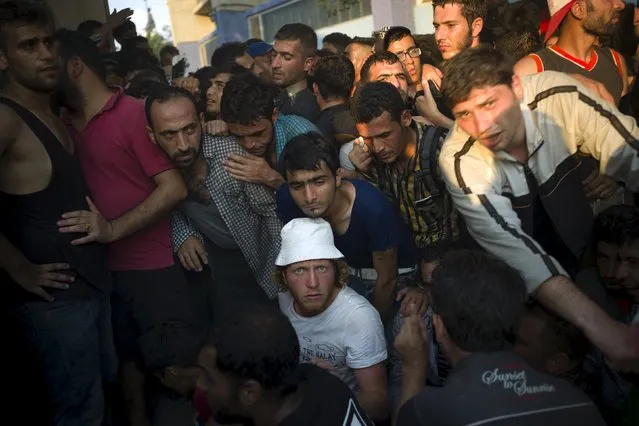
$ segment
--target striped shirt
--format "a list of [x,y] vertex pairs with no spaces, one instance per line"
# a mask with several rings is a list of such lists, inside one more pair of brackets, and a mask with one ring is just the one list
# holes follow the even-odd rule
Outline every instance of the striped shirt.
[[548,216],[553,230],[576,258],[581,258],[589,241],[589,233],[594,219],[582,185],[585,157],[592,157],[599,162],[601,173],[625,184],[629,190],[639,191],[639,129],[633,118],[622,114],[618,110],[589,91],[571,76],[551,71],[522,77],[523,97],[520,107],[523,118],[529,157],[524,165],[504,151],[494,152],[477,142],[456,124],[445,143],[439,158],[441,170],[455,205],[464,218],[470,233],[481,246],[519,271],[525,279],[529,292],[535,291],[543,282],[556,275],[568,275],[565,269],[532,235],[540,233],[535,228],[535,206],[540,202]]

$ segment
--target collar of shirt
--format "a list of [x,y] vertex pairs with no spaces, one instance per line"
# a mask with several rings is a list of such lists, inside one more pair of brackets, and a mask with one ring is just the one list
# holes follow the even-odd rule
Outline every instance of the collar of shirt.
[[[520,108],[523,116],[525,131],[525,135],[529,159],[536,150],[545,142],[542,135],[534,120],[533,114],[528,105],[525,99],[520,104]],[[505,151],[500,151],[495,154],[497,158],[504,159],[502,160],[516,161],[512,156]]]

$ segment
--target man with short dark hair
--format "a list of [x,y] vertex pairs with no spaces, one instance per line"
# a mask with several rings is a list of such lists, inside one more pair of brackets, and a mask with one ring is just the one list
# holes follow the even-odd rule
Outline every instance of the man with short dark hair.
[[409,29],[404,27],[391,27],[386,33],[384,37],[384,49],[396,55],[403,65],[410,79],[410,92],[413,96],[417,91],[421,90],[421,77],[422,73],[421,50],[417,45],[414,37]]
[[147,130],[152,140],[166,153],[185,179],[189,192],[188,197],[172,215],[172,236],[173,248],[184,268],[190,271],[202,271],[207,264],[211,266],[214,278],[214,315],[221,317],[233,314],[233,310],[238,304],[258,302],[263,303],[276,296],[277,291],[271,282],[271,268],[279,248],[279,234],[281,225],[275,213],[275,200],[272,190],[264,186],[236,181],[223,170],[222,164],[229,154],[241,155],[245,152],[232,137],[214,137],[203,132],[193,97],[186,91],[173,87],[166,87],[147,98],[145,105],[148,124]]
[[592,213],[581,183],[580,156],[590,155],[600,162],[602,173],[625,183],[632,190],[639,189],[638,129],[634,119],[623,115],[587,90],[573,78],[562,73],[548,72],[522,78],[513,74],[512,63],[500,52],[484,46],[462,52],[446,63],[442,91],[456,118],[456,124],[445,143],[439,158],[439,163],[449,191],[458,210],[463,216],[471,234],[480,245],[522,273],[530,294],[552,311],[575,325],[610,358],[619,360],[639,358],[626,340],[630,330],[624,325],[612,320],[574,285],[571,279],[577,273],[592,227]]
[[[117,366],[111,333],[109,297],[111,282],[105,246],[96,243],[79,245],[73,243],[87,235],[88,229],[84,227],[72,234],[58,232],[58,223],[63,213],[80,209],[89,210],[88,191],[74,145],[63,123],[52,111],[50,100],[59,83],[60,64],[57,47],[53,37],[54,25],[50,10],[36,2],[4,1],[0,3],[0,70],[2,74],[2,90],[0,94],[0,172],[0,279],[3,284],[2,309],[5,334],[9,337],[4,344],[8,368],[6,382],[12,390],[4,404],[10,418],[14,412],[30,424],[101,426],[106,415],[103,387],[108,388],[115,382]],[[14,359],[26,352],[26,359]],[[27,403],[23,395],[30,395]]]
[[[146,118],[142,102],[123,94],[122,89],[113,91],[106,86],[101,58],[94,43],[73,31],[61,30],[56,34],[63,63],[61,82],[66,107],[70,110],[72,128],[75,132],[76,148],[93,201],[89,210],[81,209],[63,216],[58,224],[62,232],[87,232],[86,236],[76,240],[76,245],[97,242],[109,244],[109,261],[113,279],[113,309],[114,335],[127,392],[135,390],[136,396],[127,394],[127,402],[131,403],[129,417],[131,421],[139,421],[146,416],[142,370],[138,371],[139,357],[147,364],[153,364],[158,346],[172,347],[173,338],[183,330],[190,330],[194,325],[187,284],[181,270],[174,262],[171,246],[170,213],[187,195],[187,189],[181,176],[161,150],[152,143],[146,131]],[[143,351],[140,343],[146,339],[154,341],[145,348],[153,350]]]
[[314,426],[339,425],[350,426],[373,426],[353,395],[343,382],[328,372],[314,365],[300,363],[300,344],[295,330],[286,316],[274,308],[248,306],[239,310],[235,316],[227,319],[215,328],[201,352],[198,361],[202,374],[198,387],[204,394],[211,411],[200,419],[204,422],[213,421],[221,425],[242,424],[293,426],[305,425]]
[[366,83],[374,81],[384,81],[389,83],[396,87],[400,93],[404,102],[408,102],[408,80],[406,72],[399,58],[393,53],[387,51],[383,51],[369,56],[364,63],[361,69],[361,82]]
[[364,62],[373,52],[374,39],[370,38],[354,37],[351,42],[346,48],[344,54],[346,55],[353,65],[355,70],[355,79],[354,83],[357,84],[360,80],[360,71]]
[[275,42],[273,48],[274,55],[272,63],[273,77],[274,83],[286,91],[278,101],[278,107],[281,113],[298,115],[312,122],[316,119],[320,111],[314,95],[308,87],[307,78],[313,67],[317,48],[317,36],[314,30],[308,26],[300,23],[293,23],[282,26],[275,35]]
[[[477,47],[480,43],[480,35],[483,29],[487,8],[485,0],[433,0],[433,23],[435,30],[435,40],[445,62],[466,49]],[[420,111],[427,120],[448,128],[453,127],[450,112],[443,104],[439,95],[442,79],[442,71],[432,64],[423,66],[422,81],[424,96],[417,96],[416,103]]]
[[223,166],[228,173],[237,180],[264,185],[276,189],[283,183],[283,179],[275,170],[278,158],[287,142],[297,135],[310,132],[318,132],[315,126],[307,120],[299,116],[282,114],[276,107],[275,102],[279,92],[278,88],[264,83],[252,74],[234,76],[226,85],[223,92],[221,112],[229,132],[246,151],[245,155],[230,154]]
[[547,47],[523,58],[515,66],[515,72],[519,75],[527,75],[550,70],[579,75],[601,83],[612,97],[616,106],[629,89],[627,67],[623,56],[613,49],[600,47],[599,38],[612,35],[619,21],[619,14],[626,4],[621,0],[602,1],[598,0],[550,0],[549,4],[551,16],[548,29],[545,35],[545,41],[558,32],[558,40],[553,46]]
[[352,117],[350,113],[350,105],[349,101],[353,86],[354,76],[354,69],[351,62],[343,56],[332,55],[318,60],[314,67],[313,84],[313,91],[321,111],[314,123],[323,135],[337,146],[352,140],[357,136],[357,131]]
[[434,314],[433,321],[437,340],[453,368],[443,387],[423,387],[422,381],[426,371],[427,359],[424,355],[428,345],[419,320],[414,317],[408,319],[395,343],[404,360],[412,366],[405,370],[403,388],[403,405],[398,415],[397,424],[402,426],[439,425],[459,426],[473,424],[540,425],[538,424],[600,426],[606,425],[592,401],[568,382],[536,371],[511,352],[514,336],[521,320],[527,295],[524,283],[517,271],[486,253],[480,252],[461,251],[447,254],[434,271],[431,293]]
[[[457,226],[449,196],[445,191],[437,175],[436,164],[437,153],[441,134],[430,139],[424,139],[424,133],[431,130],[431,126],[422,126],[414,121],[398,90],[388,82],[372,82],[364,85],[359,88],[352,100],[352,111],[360,137],[354,144],[349,154],[342,148],[341,156],[347,155],[355,170],[384,192],[393,204],[397,205],[402,218],[410,227],[414,235],[416,246],[420,249],[431,249],[431,261],[435,260],[457,237]],[[342,159],[342,167],[348,167],[347,162]]]
[[322,48],[327,50],[334,54],[339,55],[343,55],[345,51],[347,46],[351,43],[352,39],[347,35],[343,33],[335,32],[336,33],[331,33],[325,36],[322,41],[323,44]]

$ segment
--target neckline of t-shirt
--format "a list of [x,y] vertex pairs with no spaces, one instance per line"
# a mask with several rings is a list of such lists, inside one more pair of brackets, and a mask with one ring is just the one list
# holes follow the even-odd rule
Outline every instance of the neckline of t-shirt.
[[337,309],[337,301],[344,297],[344,290],[349,287],[345,286],[337,290],[338,294],[328,308],[321,313],[317,315],[310,317],[306,317],[301,315],[296,311],[295,306],[295,299],[289,290],[292,302],[290,308],[292,313],[296,319],[304,321],[316,321],[322,319],[326,316],[330,315],[331,312]]

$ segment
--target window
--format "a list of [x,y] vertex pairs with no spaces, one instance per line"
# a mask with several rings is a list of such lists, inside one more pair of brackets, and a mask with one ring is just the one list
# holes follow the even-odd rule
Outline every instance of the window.
[[359,0],[358,4],[354,5],[347,10],[343,11],[338,11],[336,15],[332,16],[315,0],[299,0],[275,9],[261,14],[262,29],[263,40],[272,41],[277,31],[284,25],[288,23],[303,23],[311,27],[316,30],[351,20],[370,15],[372,12],[371,0]]

